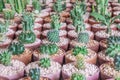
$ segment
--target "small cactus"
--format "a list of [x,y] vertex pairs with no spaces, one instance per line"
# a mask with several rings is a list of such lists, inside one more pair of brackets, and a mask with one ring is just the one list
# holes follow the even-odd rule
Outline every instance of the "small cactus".
[[34,68],[29,70],[29,75],[31,79],[32,80],[40,80],[40,69],[38,68]]
[[78,73],[74,73],[73,75],[72,73],[71,80],[86,80],[85,76],[82,74]]
[[80,32],[78,35],[78,42],[87,44],[89,41],[89,34],[85,32]]
[[84,46],[80,47],[75,47],[73,50],[72,54],[75,56],[80,55],[78,54],[87,55],[88,53],[88,51],[86,47]]
[[110,36],[107,40],[108,44],[120,44],[120,36]]
[[4,11],[3,10],[4,7],[5,9],[4,0],[0,0],[0,12]]
[[39,0],[33,0],[32,3],[33,6],[35,10],[35,12],[39,13],[41,10],[41,5]]
[[51,58],[41,58],[39,62],[40,66],[44,68],[47,68],[51,66],[50,59]]
[[52,55],[56,53],[57,53],[58,49],[59,49],[57,45],[55,44],[43,44],[42,47],[41,45],[39,49],[42,54],[47,54]]
[[120,55],[116,54],[114,59],[115,69],[118,71],[120,71]]
[[13,10],[7,9],[3,9],[4,18],[7,20],[14,19],[15,12]]
[[19,55],[23,53],[25,49],[23,44],[20,42],[14,42],[9,46],[8,50],[12,52],[13,55]]
[[59,31],[57,30],[50,30],[47,34],[47,39],[51,42],[56,43],[60,41],[59,35]]

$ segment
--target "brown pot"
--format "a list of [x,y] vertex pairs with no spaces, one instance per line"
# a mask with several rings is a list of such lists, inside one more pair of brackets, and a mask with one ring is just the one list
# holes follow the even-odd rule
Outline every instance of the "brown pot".
[[[94,40],[91,40],[86,44],[87,48],[88,48],[96,52],[98,52],[99,48],[99,42],[98,42]],[[81,43],[80,43],[76,40],[72,40],[70,43],[70,48],[72,48],[76,46],[85,46],[85,44]]]
[[30,63],[32,58],[32,50],[26,49],[25,50],[22,54],[18,55],[12,55],[12,59],[14,59],[18,60],[22,62],[26,65]]
[[98,22],[92,18],[90,18],[89,17],[88,22],[90,25],[99,24],[101,22]]
[[8,29],[8,32],[6,34],[7,37],[11,39],[14,39],[15,33],[12,29]]
[[[29,77],[25,77],[20,79],[18,80],[31,80],[31,78]],[[41,77],[40,80],[48,80],[50,79],[46,78]]]
[[[61,64],[63,64],[63,61],[65,53],[63,50],[59,49],[57,53],[53,55],[50,55],[51,59],[52,59],[57,62]],[[38,61],[40,58],[42,54],[39,50],[35,50],[33,53],[33,59],[34,61]]]
[[[91,55],[91,57],[88,58],[85,58],[85,61],[91,64],[96,64],[97,61],[97,53],[89,49],[88,49],[88,54],[89,56]],[[68,51],[67,54],[65,55],[65,63],[67,64],[67,63],[70,63],[70,62],[75,62],[76,60],[75,56],[74,55],[72,55],[72,50]],[[74,58],[71,59],[70,57],[67,56],[72,55]],[[92,55],[91,54],[92,54]],[[87,55],[86,55],[87,56]],[[94,56],[93,56],[94,55]]]
[[18,25],[14,23],[15,24],[9,25],[9,28],[13,30],[13,31],[17,31],[17,27]]
[[11,44],[12,40],[8,38],[6,39],[4,40],[6,41],[0,42],[0,48],[6,48]]
[[68,24],[72,24],[72,19],[70,18],[66,18],[66,23]]
[[105,39],[106,40],[101,40],[100,43],[100,51],[107,49],[107,40]]

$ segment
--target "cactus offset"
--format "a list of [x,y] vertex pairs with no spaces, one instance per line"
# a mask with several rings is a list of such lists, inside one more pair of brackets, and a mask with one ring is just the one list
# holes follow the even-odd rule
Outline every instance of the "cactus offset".
[[3,52],[0,54],[0,64],[2,64],[6,66],[10,65],[11,57],[11,52],[9,52],[8,50]]
[[38,68],[34,68],[29,70],[29,75],[31,79],[32,80],[40,80],[40,69]]
[[89,34],[85,32],[80,32],[78,35],[78,42],[87,44],[89,41]]
[[39,65],[44,68],[47,68],[51,66],[50,58],[41,58],[39,62]]
[[56,53],[57,53],[58,49],[59,49],[57,45],[55,44],[43,44],[42,47],[41,45],[39,49],[42,54],[47,54],[52,55]]
[[23,44],[20,42],[14,42],[9,46],[8,50],[12,52],[13,55],[19,55],[23,53],[25,49]]
[[59,31],[57,30],[50,30],[47,34],[47,39],[51,42],[56,43],[60,41],[59,35]]
[[73,75],[72,73],[71,80],[86,80],[85,76],[82,74],[78,73],[74,73]]
[[86,47],[82,46],[83,47],[75,47],[73,50],[72,54],[75,56],[80,55],[78,54],[87,55],[88,53],[88,51]]

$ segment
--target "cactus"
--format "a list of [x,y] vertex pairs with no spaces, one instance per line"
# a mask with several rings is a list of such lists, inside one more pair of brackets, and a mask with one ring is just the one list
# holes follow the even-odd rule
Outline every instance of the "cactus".
[[82,74],[78,73],[74,73],[73,75],[72,73],[71,80],[86,80],[85,76]]
[[76,62],[76,67],[79,69],[85,69],[85,61],[84,63],[85,60],[83,55],[81,54],[80,54],[76,56],[77,61]]
[[38,68],[34,68],[29,70],[29,75],[31,79],[32,80],[40,80],[40,69]]
[[13,10],[7,9],[3,9],[4,18],[7,20],[14,19],[15,12]]
[[53,6],[54,11],[58,13],[62,12],[65,8],[66,6],[64,3],[63,5],[61,0],[56,0],[56,1]]
[[51,66],[50,58],[41,58],[39,62],[39,65],[44,68],[47,68]]
[[25,49],[23,44],[20,42],[14,42],[9,46],[8,50],[12,52],[13,55],[19,55],[23,53]]
[[11,52],[9,52],[8,50],[3,52],[0,54],[0,64],[2,64],[6,66],[10,65],[11,57]]
[[59,31],[57,30],[50,30],[47,34],[47,39],[51,42],[56,43],[60,41],[59,35]]
[[78,35],[78,42],[87,44],[89,41],[89,34],[85,32],[80,32]]
[[40,13],[41,9],[41,5],[39,0],[33,0],[32,3],[33,6],[35,10],[35,12]]
[[110,44],[120,44],[120,36],[111,36],[107,39],[107,43]]
[[59,49],[57,45],[55,44],[43,44],[42,47],[41,45],[39,49],[42,54],[46,54],[44,53],[51,55],[52,55],[56,53],[57,53],[58,49]]
[[54,29],[59,30],[61,25],[59,19],[60,19],[58,15],[57,14],[53,14],[51,17],[51,28]]
[[118,54],[116,54],[114,58],[115,69],[118,71],[120,71],[120,55]]
[[4,0],[0,0],[0,12],[4,11],[3,10],[4,7],[5,9]]
[[72,54],[75,56],[80,55],[78,54],[87,55],[88,53],[88,51],[86,47],[84,46],[80,47],[75,47],[73,50]]

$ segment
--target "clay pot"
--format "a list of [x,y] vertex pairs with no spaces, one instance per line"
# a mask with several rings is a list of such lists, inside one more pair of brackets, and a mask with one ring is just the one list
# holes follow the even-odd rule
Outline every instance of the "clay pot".
[[98,22],[92,18],[90,18],[89,17],[88,22],[90,25],[99,24],[101,22]]
[[[18,80],[31,80],[31,78],[29,77],[25,77],[20,79]],[[47,78],[41,77],[40,80],[50,80]]]
[[35,20],[35,23],[43,24],[44,23],[42,18],[37,17]]
[[15,24],[9,25],[9,28],[13,30],[13,31],[17,31],[17,24],[13,23]]
[[45,11],[43,13],[42,11],[39,15],[39,17],[43,18],[43,19],[51,15],[50,14],[50,13]]
[[6,48],[11,44],[12,40],[8,38],[6,39],[4,40],[6,41],[0,42],[0,48]]
[[8,32],[6,34],[7,37],[11,39],[14,39],[15,32],[11,29],[8,29]]
[[72,24],[72,19],[70,18],[66,18],[66,23],[68,24]]
[[[59,49],[57,53],[56,54],[50,55],[51,59],[61,64],[63,64],[63,61],[65,53],[63,50]],[[38,61],[40,58],[42,53],[38,50],[35,50],[33,53],[33,59],[34,61]]]
[[12,59],[14,59],[18,60],[22,62],[26,65],[30,63],[32,58],[32,50],[26,49],[25,50],[22,54],[18,55],[12,55]]
[[101,40],[100,43],[100,51],[107,49],[107,40],[105,39],[106,40]]
[[26,7],[26,11],[31,12],[33,11],[33,5],[31,4],[28,5],[27,3]]
[[[94,40],[91,40],[86,44],[87,48],[88,48],[96,52],[98,52],[99,48],[99,42],[98,42]],[[80,43],[76,40],[72,40],[70,43],[70,49],[76,46],[85,46],[85,44],[81,43]]]
[[113,2],[112,4],[111,2],[112,7],[119,7],[120,5],[120,3]]
[[[89,49],[88,50],[88,54],[89,56],[92,55],[91,57],[85,59],[85,61],[91,64],[96,64],[97,60],[97,53]],[[72,50],[69,50],[65,56],[65,62],[66,64],[71,62],[75,62],[76,60],[74,54],[73,56],[72,54]],[[67,56],[71,55],[71,57],[74,57],[74,58],[71,59],[71,58]],[[86,54],[86,56],[87,56],[87,55]]]

